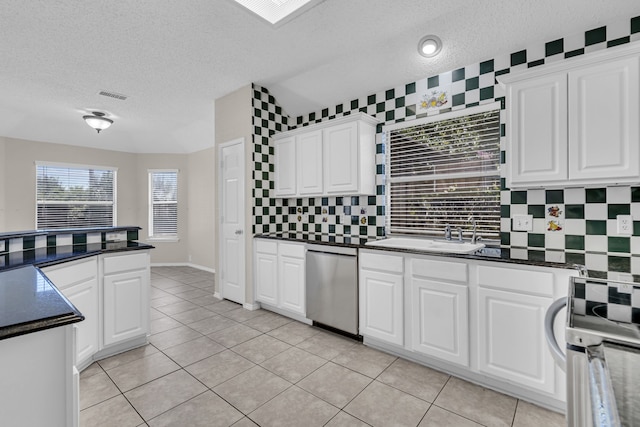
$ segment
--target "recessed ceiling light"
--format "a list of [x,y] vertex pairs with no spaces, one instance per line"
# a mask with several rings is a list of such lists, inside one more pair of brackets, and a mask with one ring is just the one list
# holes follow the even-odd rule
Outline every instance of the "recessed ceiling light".
[[278,24],[280,25],[292,19],[325,0],[235,0],[236,2],[274,25]]
[[442,43],[439,37],[432,35],[428,35],[421,39],[418,45],[418,52],[423,56],[429,58],[436,56],[440,52],[442,48]]

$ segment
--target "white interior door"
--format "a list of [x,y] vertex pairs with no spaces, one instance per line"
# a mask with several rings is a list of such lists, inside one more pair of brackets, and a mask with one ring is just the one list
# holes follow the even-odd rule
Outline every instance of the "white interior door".
[[219,145],[220,173],[219,179],[220,233],[220,283],[221,297],[244,305],[245,299],[245,232],[244,228],[245,220],[244,195],[244,138]]

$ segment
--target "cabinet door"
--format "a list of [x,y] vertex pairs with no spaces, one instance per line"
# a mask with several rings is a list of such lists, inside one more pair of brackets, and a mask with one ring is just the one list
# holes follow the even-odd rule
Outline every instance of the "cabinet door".
[[82,367],[99,349],[99,299],[97,278],[94,277],[81,283],[65,289],[62,292],[67,299],[84,315],[85,320],[74,325],[76,332],[76,365]]
[[402,346],[404,342],[403,336],[404,332],[403,317],[403,275],[369,270],[361,268],[359,280],[359,300],[359,326],[361,335],[375,338],[393,344]]
[[99,337],[100,325],[99,298],[97,274],[97,257],[91,258],[44,268],[43,272],[63,294],[84,316],[85,320],[73,325],[76,331],[76,355],[75,364],[81,368],[99,349]]
[[569,179],[606,179],[610,182],[624,182],[640,176],[640,148],[638,142],[640,134],[640,106],[640,87],[639,58],[635,56],[592,65],[569,72]]
[[480,287],[479,292],[479,332],[478,341],[479,355],[478,366],[480,371],[530,388],[549,393],[555,393],[555,376],[553,359],[546,345],[543,321],[546,311],[553,299],[543,297],[485,288]]
[[299,195],[321,195],[323,188],[323,172],[322,131],[320,130],[302,134],[297,136],[296,141],[297,169],[297,189]]
[[290,137],[275,141],[274,145],[275,161],[274,159],[275,177],[275,196],[296,196],[296,155],[295,138],[292,136]]
[[509,137],[507,152],[509,154],[508,169],[509,186],[528,185],[540,185],[545,182],[563,181],[567,179],[567,78],[565,72],[513,83],[508,87],[509,117],[507,126]]
[[469,367],[468,299],[468,286],[445,283],[426,279],[411,278],[412,299],[412,347],[414,351],[443,359],[449,362]]
[[305,285],[305,264],[304,259],[295,258],[287,256],[280,255],[278,259],[279,266],[278,271],[278,275],[280,288],[279,291],[280,307],[304,316],[306,312]]
[[323,130],[324,158],[324,192],[327,194],[353,194],[358,191],[358,177],[359,173],[358,156],[358,123],[353,122],[330,127]]
[[256,253],[255,257],[256,269],[255,273],[256,295],[256,300],[275,306],[278,304],[277,285],[277,256],[272,254]]
[[104,298],[104,342],[105,346],[113,344],[129,339],[146,335],[149,330],[148,320],[149,306],[148,275],[146,270],[137,270],[119,274],[105,275],[103,284]]

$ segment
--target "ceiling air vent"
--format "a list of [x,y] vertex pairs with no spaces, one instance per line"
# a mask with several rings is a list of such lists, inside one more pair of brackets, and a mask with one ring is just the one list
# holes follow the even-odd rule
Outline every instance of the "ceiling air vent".
[[104,96],[113,98],[121,100],[125,100],[129,97],[126,95],[125,95],[110,91],[101,91],[97,94]]

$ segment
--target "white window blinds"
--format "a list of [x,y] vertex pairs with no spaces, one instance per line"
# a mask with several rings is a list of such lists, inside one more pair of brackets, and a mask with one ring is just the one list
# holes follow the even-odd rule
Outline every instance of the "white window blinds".
[[387,169],[390,212],[387,217],[389,232],[393,234],[421,234],[442,236],[446,225],[450,225],[453,229],[460,228],[470,235],[470,217],[477,222],[478,234],[486,238],[498,239],[500,226],[500,178],[499,174],[500,156],[500,110],[491,110],[434,121],[430,118],[418,124],[395,125],[384,134],[388,146]]
[[110,227],[115,225],[115,192],[116,172],[115,168],[105,168],[86,166],[71,166],[36,163],[36,196],[37,200],[36,219],[36,229],[52,229],[86,227]]
[[150,194],[150,207],[149,211],[150,231],[150,237],[165,238],[177,237],[177,215],[178,209],[177,190],[178,170],[149,170]]

